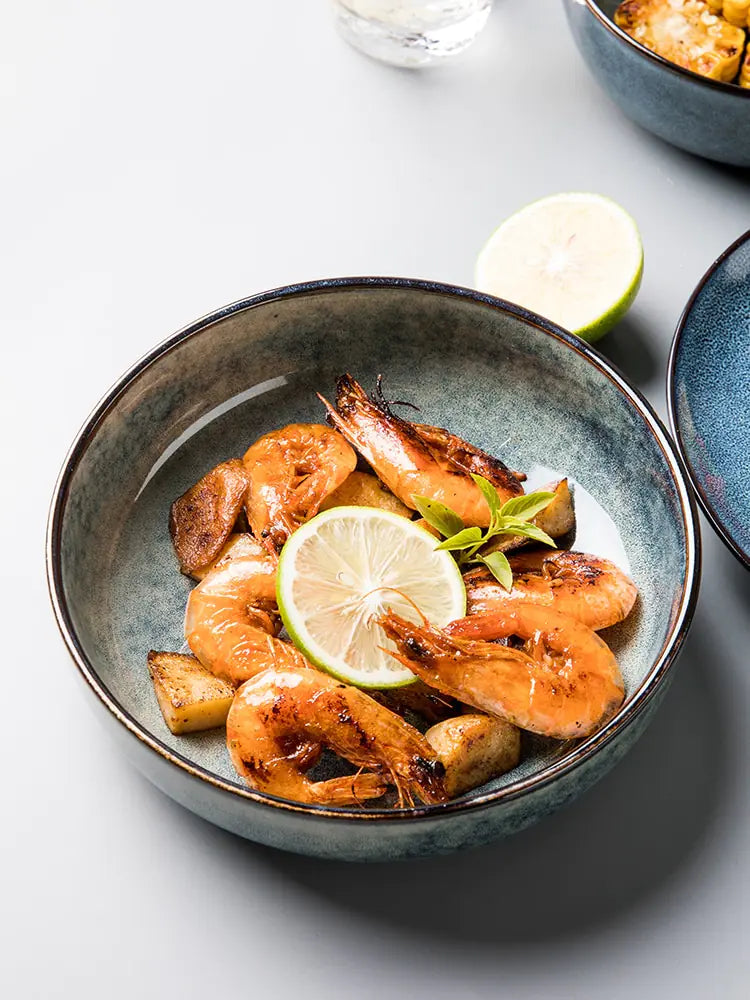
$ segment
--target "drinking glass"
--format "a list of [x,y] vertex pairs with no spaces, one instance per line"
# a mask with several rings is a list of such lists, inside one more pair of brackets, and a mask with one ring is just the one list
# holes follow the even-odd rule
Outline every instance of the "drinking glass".
[[458,53],[471,44],[486,24],[493,0],[332,0],[338,30],[347,41],[367,55],[398,66],[416,67],[428,64]]

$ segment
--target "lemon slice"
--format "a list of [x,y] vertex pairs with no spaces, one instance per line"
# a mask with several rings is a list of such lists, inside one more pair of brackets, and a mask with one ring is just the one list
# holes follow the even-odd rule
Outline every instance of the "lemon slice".
[[636,223],[618,204],[600,195],[587,193],[563,193],[544,198],[529,205],[510,217],[493,233],[477,259],[474,283],[478,289],[527,307],[590,342],[598,340],[624,316],[637,295],[643,272],[643,248]]
[[435,550],[436,537],[402,516],[373,508],[341,507],[321,513],[295,531],[282,549],[277,576],[277,598],[282,620],[295,645],[318,667],[347,682],[364,688],[386,688],[413,683],[415,676],[384,650],[395,648],[375,620],[389,607],[410,621],[420,621],[419,611],[435,626],[442,627],[465,614],[466,590],[457,564],[448,552]]

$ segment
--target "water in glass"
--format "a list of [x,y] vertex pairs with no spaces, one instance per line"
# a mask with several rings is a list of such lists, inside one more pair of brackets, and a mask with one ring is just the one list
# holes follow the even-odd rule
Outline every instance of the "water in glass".
[[346,40],[368,55],[396,65],[415,67],[430,63],[462,51],[473,41],[485,25],[493,0],[332,0],[339,30]]

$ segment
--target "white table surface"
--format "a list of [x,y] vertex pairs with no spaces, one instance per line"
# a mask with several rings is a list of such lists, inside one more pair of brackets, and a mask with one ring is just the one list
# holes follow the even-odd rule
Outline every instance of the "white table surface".
[[624,120],[592,83],[571,42],[557,0],[499,0],[485,34],[465,57],[434,71],[412,74],[369,62],[338,40],[323,0],[221,2],[40,0],[5,6],[0,33],[0,232],[2,320],[3,540],[3,815],[2,824],[3,995],[9,998],[326,997],[507,998],[745,997],[750,969],[748,933],[750,782],[749,576],[704,526],[705,566],[701,603],[669,697],[643,740],[612,774],[574,806],[512,840],[459,856],[388,866],[352,866],[288,856],[233,838],[173,805],[122,760],[90,711],[51,619],[42,568],[42,534],[49,494],[69,441],[96,400],[135,358],[186,322],[225,302],[279,284],[321,276],[387,273],[470,283],[474,255],[495,224],[518,206],[546,193],[578,188],[611,194],[637,216],[648,259],[642,292],[630,317],[602,346],[665,414],[664,370],[672,331],[692,288],[707,266],[749,223],[750,177],[676,152]]

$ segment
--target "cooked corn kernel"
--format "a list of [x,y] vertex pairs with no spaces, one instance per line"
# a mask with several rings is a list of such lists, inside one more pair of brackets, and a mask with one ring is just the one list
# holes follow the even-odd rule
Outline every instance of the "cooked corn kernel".
[[739,79],[739,85],[744,88],[750,89],[750,46],[749,46],[744,60],[742,66]]
[[733,25],[741,27],[746,27],[750,26],[750,0],[707,0],[708,6],[713,13],[722,15],[724,19]]
[[713,13],[715,5],[709,6],[708,0],[626,0],[616,9],[615,23],[647,48],[677,65],[709,78],[730,82],[736,78],[745,44],[745,31]]

